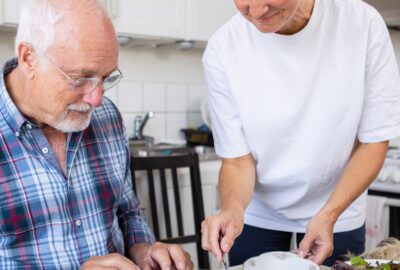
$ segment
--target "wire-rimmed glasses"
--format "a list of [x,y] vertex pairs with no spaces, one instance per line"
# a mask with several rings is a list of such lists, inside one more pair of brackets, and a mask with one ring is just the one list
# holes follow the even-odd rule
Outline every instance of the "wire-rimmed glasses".
[[123,76],[122,72],[118,68],[105,78],[97,77],[88,77],[72,78],[54,63],[50,59],[46,58],[58,72],[62,75],[68,80],[72,90],[81,94],[86,94],[91,92],[98,86],[99,82],[102,82],[103,93],[104,92],[110,89],[119,83]]

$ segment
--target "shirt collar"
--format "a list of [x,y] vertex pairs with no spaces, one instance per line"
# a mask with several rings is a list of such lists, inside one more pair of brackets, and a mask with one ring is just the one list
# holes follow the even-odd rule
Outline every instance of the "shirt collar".
[[19,133],[21,128],[27,120],[20,112],[14,103],[9,94],[5,82],[5,75],[9,73],[18,66],[18,58],[12,58],[6,62],[1,70],[0,79],[0,110],[3,117],[8,123],[11,128],[12,128],[14,132]]

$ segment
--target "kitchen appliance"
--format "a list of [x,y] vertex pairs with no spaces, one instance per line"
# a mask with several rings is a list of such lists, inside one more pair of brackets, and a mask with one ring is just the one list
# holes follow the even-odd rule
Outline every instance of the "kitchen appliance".
[[390,222],[389,235],[400,239],[400,149],[394,147],[390,147],[386,157],[385,162],[377,178],[370,186],[368,190],[368,195],[381,196],[387,198],[386,204],[390,209]]

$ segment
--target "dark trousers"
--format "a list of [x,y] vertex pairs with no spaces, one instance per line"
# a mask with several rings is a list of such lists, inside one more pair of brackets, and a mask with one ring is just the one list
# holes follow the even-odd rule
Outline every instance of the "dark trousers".
[[[231,266],[243,264],[248,258],[256,256],[266,252],[275,251],[290,251],[290,246],[292,235],[292,233],[288,232],[276,231],[245,225],[242,233],[235,241],[234,245],[229,253],[229,260]],[[365,248],[365,225],[352,231],[343,232],[334,234],[334,248],[332,256],[327,258],[322,265],[332,266],[338,258],[349,253],[350,252],[357,255],[362,253]],[[304,233],[296,233],[297,246],[304,237]]]

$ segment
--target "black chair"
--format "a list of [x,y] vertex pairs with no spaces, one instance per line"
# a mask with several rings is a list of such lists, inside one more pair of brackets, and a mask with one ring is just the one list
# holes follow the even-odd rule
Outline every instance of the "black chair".
[[[199,269],[210,269],[208,253],[201,248],[201,223],[204,219],[204,209],[198,157],[197,153],[188,153],[184,154],[163,156],[135,157],[131,157],[131,165],[132,181],[134,190],[141,198],[149,197],[151,212],[151,216],[153,228],[156,239],[162,242],[179,244],[196,243],[198,266]],[[184,232],[184,225],[181,200],[180,189],[178,182],[178,168],[189,168],[190,174],[190,187],[193,207],[194,229],[194,234],[189,234]],[[142,194],[138,194],[138,181],[145,179],[148,182],[147,187],[148,193]],[[171,210],[175,210],[176,220],[175,235],[173,235],[171,216]],[[159,216],[160,211],[164,213],[164,217],[165,227],[163,232],[160,227]],[[146,177],[138,177],[134,174],[138,171],[144,171],[147,173]],[[171,181],[172,187],[168,193],[167,182]],[[167,171],[171,171],[171,177],[166,177]],[[154,177],[157,170],[160,177]],[[157,190],[161,190],[161,195],[157,194]],[[170,207],[170,202],[173,202],[174,207]],[[168,199],[168,195],[173,196],[173,198]],[[160,202],[157,205],[157,200],[163,200]],[[186,222],[188,217],[184,217]]]

